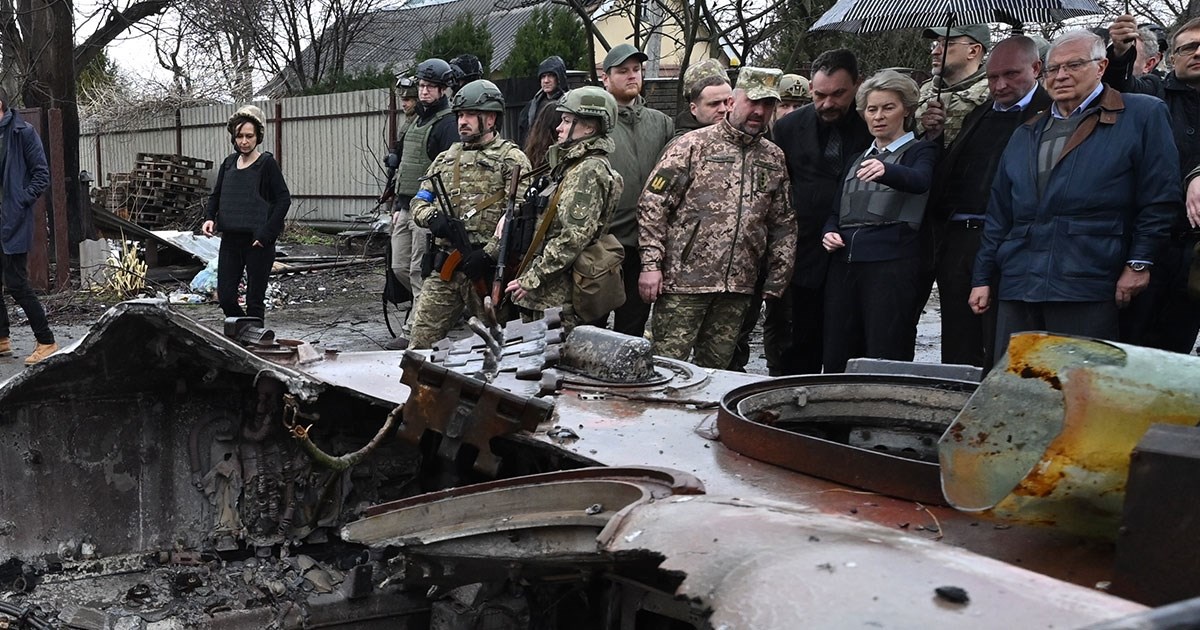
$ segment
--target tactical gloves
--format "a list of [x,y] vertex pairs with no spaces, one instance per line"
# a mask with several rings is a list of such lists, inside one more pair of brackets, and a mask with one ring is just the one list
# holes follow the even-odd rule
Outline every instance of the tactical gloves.
[[459,268],[467,278],[473,281],[481,279],[487,280],[491,277],[495,269],[496,261],[481,249],[473,251],[463,259],[459,266]]
[[439,212],[435,214],[430,218],[428,227],[434,236],[447,239],[451,238],[451,229],[449,219],[443,214]]

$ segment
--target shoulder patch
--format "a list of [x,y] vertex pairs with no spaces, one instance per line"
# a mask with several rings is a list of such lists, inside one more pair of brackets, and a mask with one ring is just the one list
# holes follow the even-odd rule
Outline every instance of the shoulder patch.
[[650,192],[661,194],[670,186],[677,176],[675,169],[665,168],[657,171],[652,175],[648,183],[647,188]]

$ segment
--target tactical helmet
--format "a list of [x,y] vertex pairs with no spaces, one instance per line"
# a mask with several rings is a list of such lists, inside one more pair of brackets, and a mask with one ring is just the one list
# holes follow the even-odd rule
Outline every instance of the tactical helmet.
[[418,98],[418,79],[415,77],[402,75],[397,77],[396,87],[401,98]]
[[469,54],[460,54],[449,61],[449,65],[459,72],[455,73],[460,77],[463,85],[481,79],[483,75],[483,71],[481,61],[475,55]]
[[505,108],[504,96],[498,87],[489,80],[475,80],[463,86],[454,96],[451,103],[453,112],[468,111],[486,111],[503,113]]
[[780,81],[780,85],[779,90],[781,99],[785,101],[796,101],[811,102],[812,100],[809,81],[802,76],[795,74],[785,74]]
[[448,63],[443,60],[435,58],[431,58],[422,62],[417,66],[416,73],[417,79],[436,84],[444,87],[451,85],[454,79],[454,74],[452,69]]
[[605,89],[594,86],[586,86],[573,89],[566,93],[558,103],[555,111],[568,113],[578,116],[600,118],[602,122],[602,132],[606,134],[612,131],[617,119],[617,104],[615,98]]

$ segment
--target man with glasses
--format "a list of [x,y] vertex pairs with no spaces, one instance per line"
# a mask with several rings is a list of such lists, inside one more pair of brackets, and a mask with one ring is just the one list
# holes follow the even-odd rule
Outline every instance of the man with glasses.
[[924,139],[937,141],[944,145],[952,143],[962,126],[963,118],[988,98],[987,85],[982,67],[990,42],[990,30],[986,23],[949,28],[925,29],[924,37],[931,40],[930,56],[933,78],[923,84],[920,92],[922,104],[918,108],[916,116],[920,123],[919,133],[924,131]]
[[[392,232],[393,266],[401,265],[401,261],[409,260],[408,277],[400,279],[412,292],[415,306],[423,284],[420,262],[425,253],[428,231],[415,225],[408,205],[420,188],[420,181],[435,158],[459,140],[456,121],[452,114],[446,93],[449,86],[454,79],[454,73],[448,63],[440,59],[428,59],[419,64],[415,73],[417,94],[416,119],[408,125],[398,143],[400,147],[400,158],[394,184],[396,201],[394,207]],[[408,346],[407,336],[411,331],[410,323],[406,322],[403,335],[389,342],[385,347],[390,350],[402,350]]]
[[[1189,296],[1189,271],[1193,263],[1198,239],[1194,228],[1200,225],[1200,181],[1192,178],[1187,186],[1186,205],[1177,205],[1172,221],[1170,242],[1160,258],[1154,262],[1150,285],[1122,314],[1122,340],[1131,343],[1189,354],[1195,348],[1197,335],[1200,330],[1200,302]],[[1138,76],[1135,60],[1140,37],[1136,20],[1132,15],[1118,17],[1109,28],[1113,43],[1107,51],[1108,67],[1104,74],[1104,82],[1123,92],[1134,92],[1153,95],[1165,101],[1170,114],[1171,126],[1178,155],[1179,170],[1175,173],[1182,181],[1200,165],[1200,138],[1196,133],[1200,121],[1200,19],[1194,19],[1182,25],[1175,33],[1168,47],[1173,70],[1164,77],[1149,73]]]
[[1011,333],[1039,330],[1114,340],[1118,338],[1118,308],[1125,307],[1149,282],[1152,266],[1169,235],[1171,217],[1181,198],[1177,151],[1173,149],[1167,108],[1161,101],[1144,95],[1123,94],[1100,82],[1107,65],[1103,40],[1087,30],[1075,30],[1058,37],[1051,46],[1044,70],[1044,85],[1054,102],[1047,112],[1018,127],[1008,142],[994,180],[979,250],[975,263],[969,303],[977,315],[997,307],[996,357],[1006,354]]

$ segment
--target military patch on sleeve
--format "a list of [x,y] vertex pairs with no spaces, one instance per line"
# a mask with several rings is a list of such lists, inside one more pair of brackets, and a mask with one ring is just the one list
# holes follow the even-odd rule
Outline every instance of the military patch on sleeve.
[[647,188],[651,193],[661,194],[670,186],[675,179],[677,174],[671,169],[661,169],[652,175],[648,183]]

